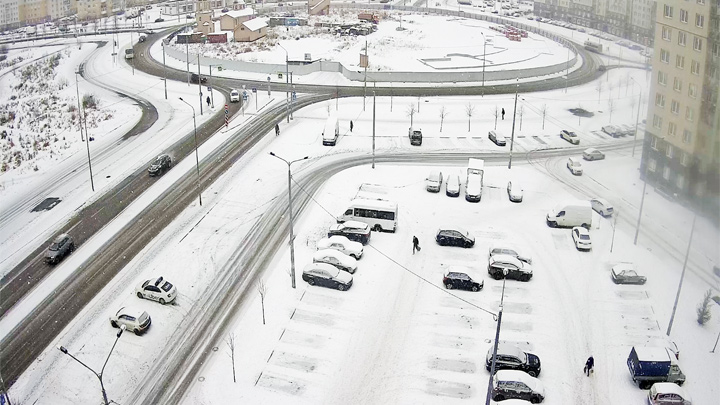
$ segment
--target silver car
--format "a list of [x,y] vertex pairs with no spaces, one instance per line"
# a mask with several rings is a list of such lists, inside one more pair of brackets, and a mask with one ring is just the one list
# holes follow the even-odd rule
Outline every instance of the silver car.
[[317,250],[328,249],[333,249],[341,252],[358,260],[363,256],[363,245],[358,242],[350,241],[346,236],[334,235],[328,238],[324,238],[317,242]]
[[601,216],[606,217],[612,216],[614,212],[613,206],[606,200],[601,198],[595,198],[590,200],[591,205],[593,210],[599,213]]
[[583,159],[590,161],[596,160],[600,160],[605,159],[605,154],[597,149],[593,148],[589,148],[583,151]]
[[523,198],[523,189],[517,183],[509,180],[507,188],[508,197],[511,202],[522,202]]
[[357,269],[357,260],[337,250],[331,249],[323,249],[317,251],[313,256],[313,263],[324,263],[329,264],[339,269],[347,272],[351,274],[355,273]]

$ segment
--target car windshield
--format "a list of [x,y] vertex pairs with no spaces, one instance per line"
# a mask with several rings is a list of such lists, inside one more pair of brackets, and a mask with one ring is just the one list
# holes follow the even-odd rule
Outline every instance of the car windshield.
[[50,245],[49,250],[52,251],[56,251],[58,250],[60,246],[59,243],[55,242],[54,242]]
[[170,283],[166,281],[166,283],[165,281],[161,287],[161,288],[163,291],[168,292],[172,289],[173,285]]
[[582,240],[590,240],[590,236],[586,234],[580,234],[579,237]]

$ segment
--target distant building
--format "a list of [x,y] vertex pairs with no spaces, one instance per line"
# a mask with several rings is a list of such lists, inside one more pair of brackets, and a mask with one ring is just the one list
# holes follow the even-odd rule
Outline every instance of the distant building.
[[308,0],[308,15],[328,15],[330,11],[330,0]]

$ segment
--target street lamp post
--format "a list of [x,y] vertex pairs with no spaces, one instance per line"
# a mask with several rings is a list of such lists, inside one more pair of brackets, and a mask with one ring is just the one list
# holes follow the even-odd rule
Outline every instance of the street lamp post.
[[697,215],[694,215],[693,220],[692,226],[687,248],[680,280],[675,300],[670,319],[666,333],[667,336],[670,336],[671,331],[680,295],[683,282],[688,260],[694,232]]
[[59,346],[58,349],[63,353],[67,355],[82,365],[89,370],[99,379],[104,402],[105,405],[109,405],[109,403],[104,385],[102,378],[103,376],[104,370],[113,351],[119,339],[123,332],[126,328],[125,325],[121,325],[120,330],[117,332],[116,339],[104,363],[100,373],[96,372],[84,363],[68,352],[68,350],[63,346]]
[[199,202],[200,206],[202,206],[202,200],[200,186],[200,180],[199,163],[198,150],[197,135],[196,126],[195,111],[193,106],[187,102],[181,97],[179,97],[180,100],[192,108],[193,112],[194,135],[195,145],[196,165],[198,178],[197,183]]
[[487,44],[486,38],[485,38],[483,33],[481,31],[481,34],[483,38],[483,62],[482,83],[482,90],[481,97],[484,97],[484,92],[485,74],[486,54],[486,42]]
[[289,57],[288,52],[282,45],[278,43],[278,47],[279,46],[285,51],[286,55],[286,107],[287,123],[291,122],[290,121],[290,117],[289,98]]
[[633,77],[630,77],[631,80],[640,87],[638,102],[638,108],[636,116],[636,123],[635,127],[633,144],[632,155],[630,156],[634,157],[634,155],[636,144],[637,136],[639,121],[639,115],[641,107],[642,93],[642,86],[638,83],[637,83]]
[[497,351],[502,318],[504,295],[505,283],[507,276],[507,269],[502,272],[504,273],[500,304],[499,307],[499,311],[497,317],[497,323],[495,339],[489,380],[488,383],[488,388],[486,398],[486,405],[490,404],[492,394],[493,378],[496,371],[496,365]]
[[164,83],[164,90],[165,98],[167,101],[167,73],[165,55],[165,39],[162,39],[163,60]]
[[513,152],[514,142],[514,136],[516,117],[517,104],[519,85],[519,76],[516,80],[516,89],[514,107],[513,120],[511,136],[511,141],[509,159],[508,169],[511,169]]
[[298,159],[292,161],[288,161],[270,151],[270,155],[279,159],[286,163],[288,168],[288,192],[289,204],[288,208],[289,214],[289,234],[291,266],[291,284],[293,289],[296,288],[295,273],[294,248],[293,221],[292,199],[291,188],[292,177],[291,172],[291,165],[296,162],[308,159],[308,156]]

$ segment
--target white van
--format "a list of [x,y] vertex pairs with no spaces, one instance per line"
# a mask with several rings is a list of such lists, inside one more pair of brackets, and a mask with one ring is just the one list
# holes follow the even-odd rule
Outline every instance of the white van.
[[397,227],[398,210],[398,206],[396,202],[384,200],[372,200],[359,198],[351,201],[344,211],[336,218],[338,222],[342,223],[350,220],[362,222],[368,224],[372,230],[381,231],[395,232]]
[[329,116],[327,120],[322,134],[323,138],[323,145],[328,146],[335,146],[339,135],[339,123],[337,117],[333,116]]
[[443,178],[442,172],[433,169],[425,180],[426,190],[430,192],[436,193],[440,191],[442,184]]
[[574,157],[570,157],[567,161],[567,167],[573,175],[577,175],[578,176],[583,174],[583,171],[582,164],[579,158]]
[[552,210],[548,212],[546,218],[547,224],[551,227],[569,227],[582,226],[588,229],[590,228],[592,221],[592,210],[590,202],[578,200],[559,204]]

